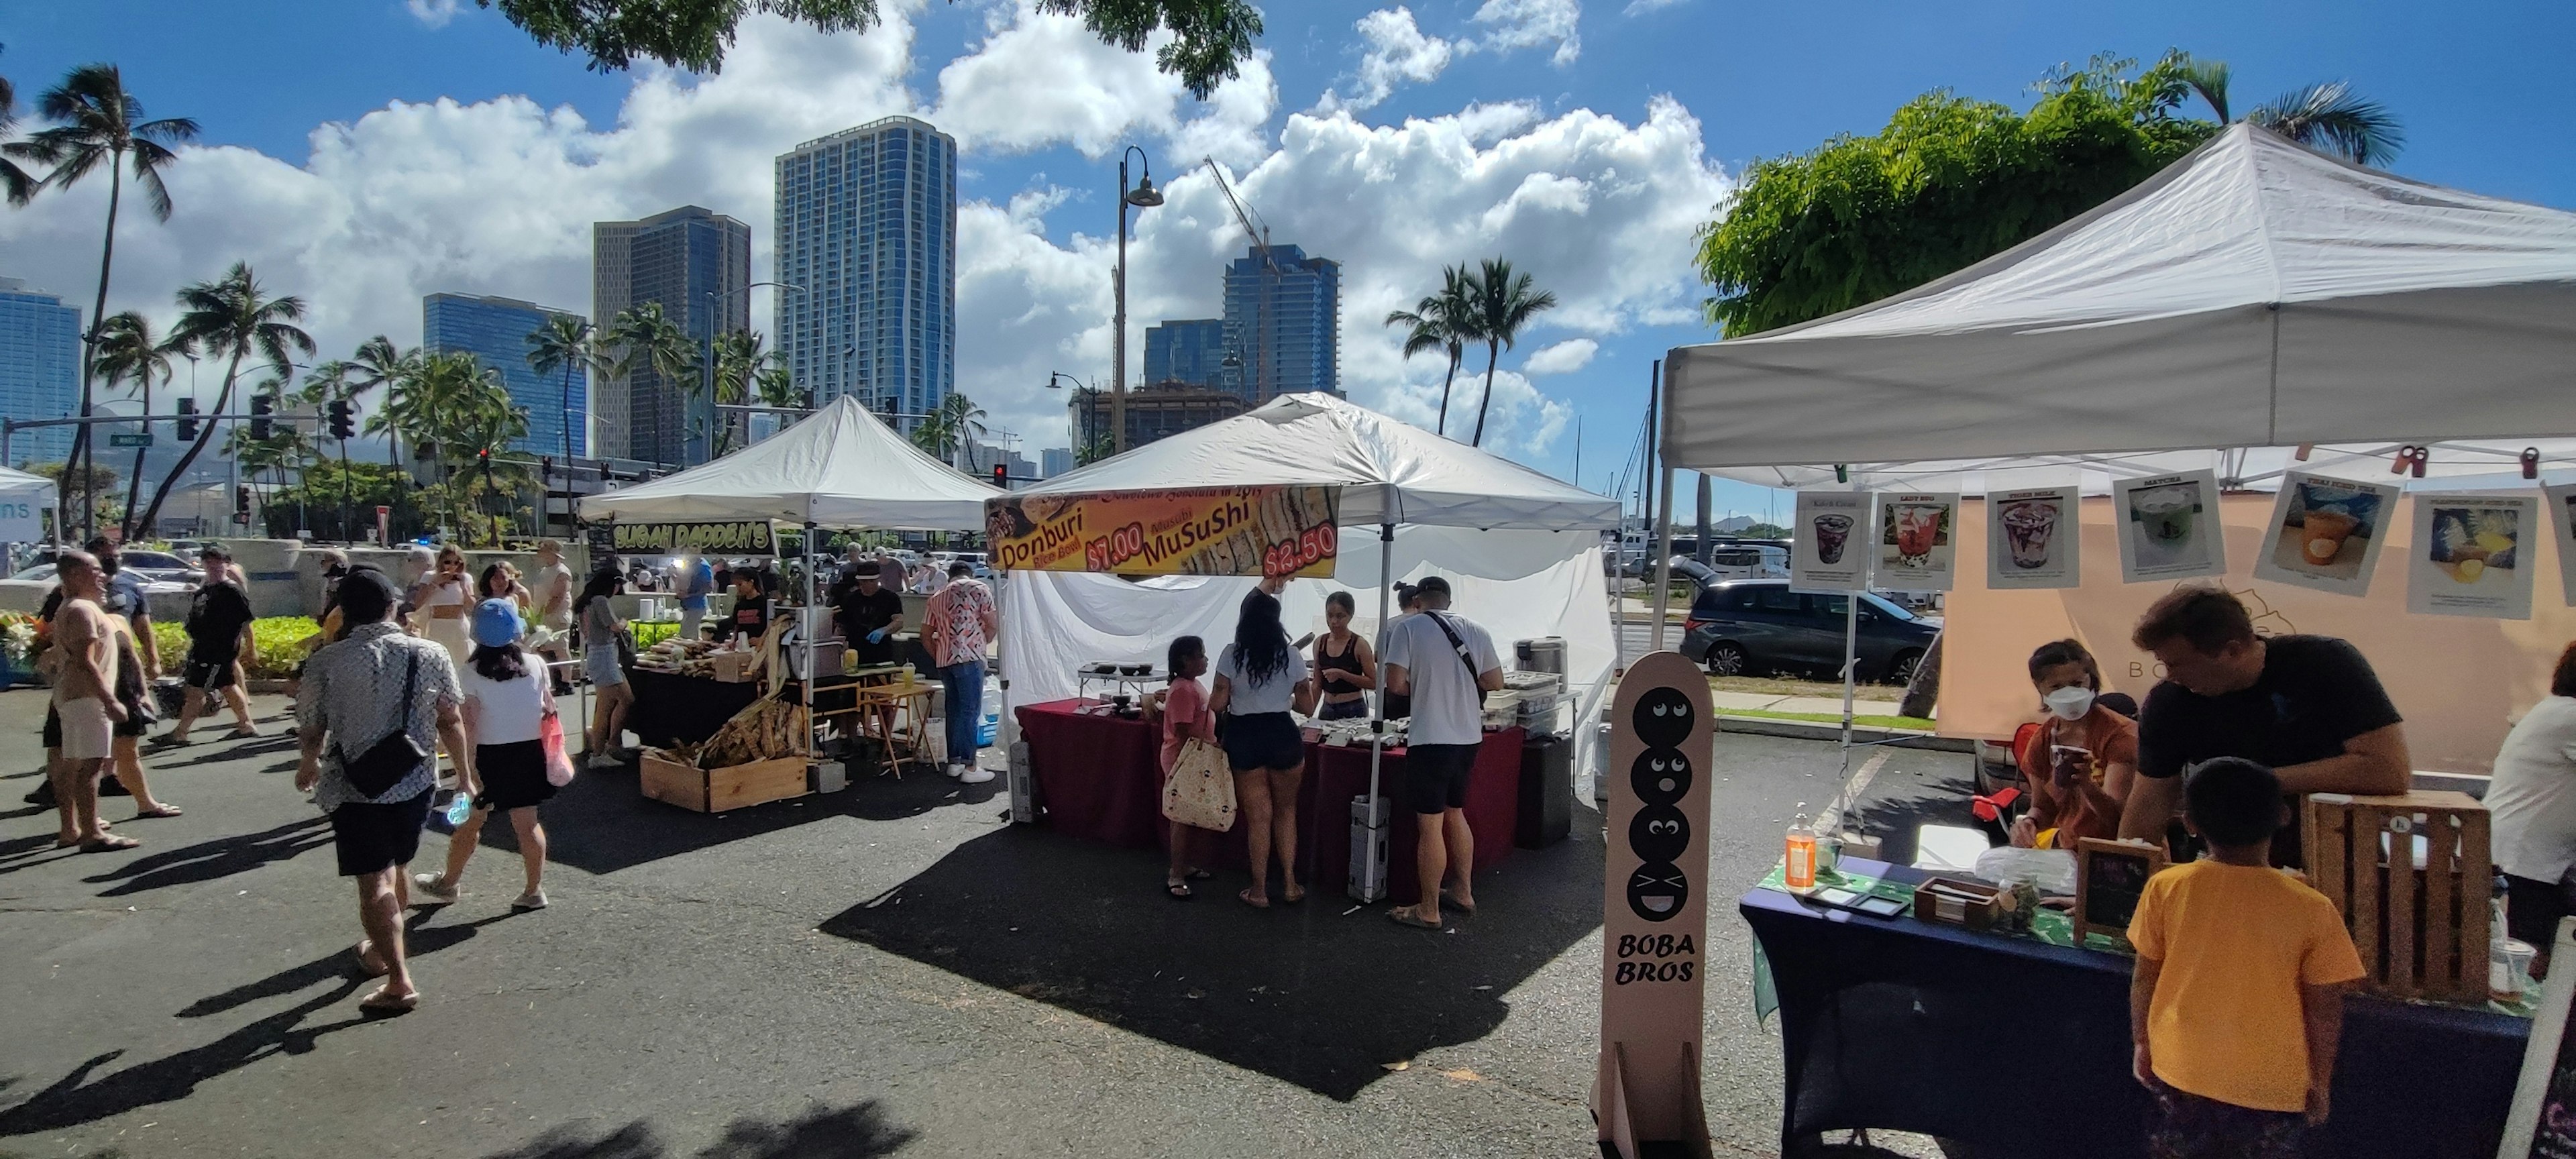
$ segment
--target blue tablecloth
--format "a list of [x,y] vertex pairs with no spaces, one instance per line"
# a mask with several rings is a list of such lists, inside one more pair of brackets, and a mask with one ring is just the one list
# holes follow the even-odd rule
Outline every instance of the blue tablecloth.
[[[1805,904],[1787,893],[1757,888],[1738,907],[1761,943],[1777,993],[1785,1057],[1784,1154],[1823,1131],[1856,1128],[1904,1130],[1968,1141],[1984,1156],[2141,1157],[2149,1097],[2130,1075],[2129,958],[1925,923],[1910,917],[1878,919]],[[2329,1121],[2313,1153],[2322,1156],[2490,1159],[2499,1145],[2530,1023],[2507,1014],[2349,998]],[[1854,859],[1851,870],[1912,883],[1921,872]]]

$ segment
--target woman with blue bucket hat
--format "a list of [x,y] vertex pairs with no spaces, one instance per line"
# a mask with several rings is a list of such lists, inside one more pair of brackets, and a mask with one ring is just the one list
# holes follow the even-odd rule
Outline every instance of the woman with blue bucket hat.
[[508,813],[525,867],[525,891],[510,904],[513,911],[541,910],[548,904],[540,882],[548,841],[539,820],[538,806],[556,792],[543,739],[546,724],[557,712],[545,668],[519,646],[524,624],[519,606],[508,598],[493,598],[472,607],[469,618],[473,650],[459,680],[463,687],[465,729],[475,747],[474,766],[482,786],[468,816],[451,835],[445,873],[415,875],[415,886],[426,898],[449,904],[461,897],[460,878],[478,843],[481,827],[494,809]]

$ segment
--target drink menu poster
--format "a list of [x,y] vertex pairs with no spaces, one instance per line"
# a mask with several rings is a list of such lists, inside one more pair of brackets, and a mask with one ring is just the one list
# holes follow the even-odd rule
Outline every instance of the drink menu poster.
[[2071,589],[2080,585],[2080,492],[2072,486],[2000,492],[1988,495],[1989,587],[1998,590]]
[[2510,619],[2530,619],[2534,587],[2532,550],[2544,532],[2540,524],[2539,497],[2530,494],[2478,493],[2474,494],[2417,494],[2414,515],[2417,537],[2409,552],[2408,610],[2412,613]]
[[1892,494],[1879,496],[1876,577],[1878,587],[1899,591],[1951,591],[1956,573],[1954,544],[1960,497],[1955,493],[1938,494]]
[[2544,486],[2542,504],[2547,521],[2551,524],[2556,542],[2565,602],[2569,607],[2576,607],[2576,485]]
[[2400,493],[2396,486],[2337,479],[2294,470],[2285,475],[2271,518],[2264,526],[2253,569],[2254,578],[2358,597],[2367,594],[2388,520],[2394,514]]
[[1862,491],[1799,491],[1796,499],[1792,559],[1792,587],[1803,590],[1842,591],[1865,591],[1869,579],[1870,547],[1874,495]]
[[2114,485],[2113,507],[2124,582],[2133,583],[2225,574],[2223,532],[2219,517],[2217,480],[2211,470],[2116,481]]

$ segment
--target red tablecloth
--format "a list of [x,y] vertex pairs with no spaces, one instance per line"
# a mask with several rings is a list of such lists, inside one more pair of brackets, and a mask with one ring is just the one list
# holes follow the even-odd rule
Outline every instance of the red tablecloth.
[[[1311,857],[1311,889],[1333,895],[1343,894],[1348,880],[1350,801],[1368,791],[1370,757],[1366,747],[1309,746],[1309,780],[1314,798],[1304,831],[1311,836],[1301,853]],[[1498,863],[1513,853],[1524,731],[1512,728],[1486,734],[1473,769],[1464,813],[1475,840],[1475,868],[1482,869]],[[1419,896],[1415,858],[1417,837],[1415,816],[1402,806],[1400,792],[1406,749],[1388,749],[1381,763],[1380,793],[1396,801],[1389,827],[1389,894],[1397,904],[1413,904]]]
[[1146,721],[1076,713],[1081,701],[1066,700],[1021,706],[1015,711],[1023,737],[1029,743],[1031,772],[1047,826],[1082,837],[1134,847],[1160,848],[1166,823],[1160,814],[1159,727]]

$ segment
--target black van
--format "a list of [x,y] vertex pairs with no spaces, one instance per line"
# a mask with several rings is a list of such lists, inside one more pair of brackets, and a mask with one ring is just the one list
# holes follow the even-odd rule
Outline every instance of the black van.
[[[1776,670],[1802,670],[1838,677],[1843,655],[1847,594],[1790,591],[1789,581],[1753,579],[1710,583],[1702,589],[1689,610],[1681,652],[1714,675],[1744,675]],[[1915,615],[1876,594],[1862,594],[1856,634],[1857,680],[1906,683],[1940,628],[1940,620]]]

